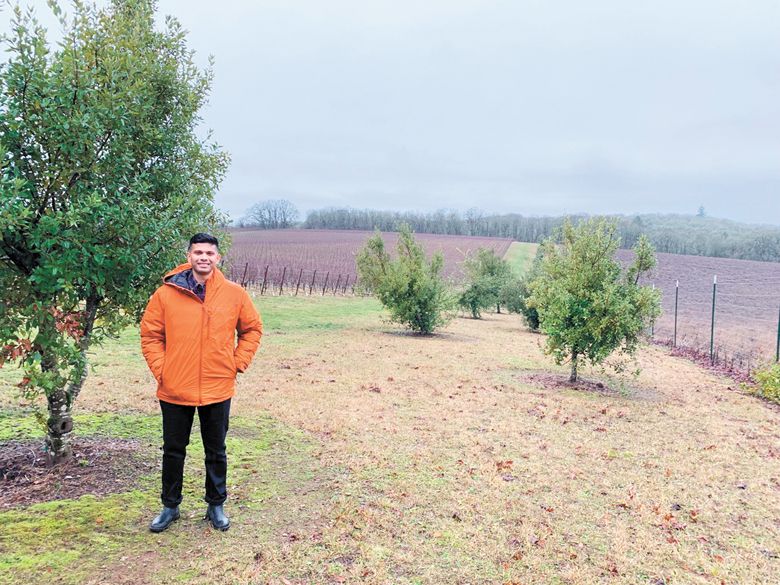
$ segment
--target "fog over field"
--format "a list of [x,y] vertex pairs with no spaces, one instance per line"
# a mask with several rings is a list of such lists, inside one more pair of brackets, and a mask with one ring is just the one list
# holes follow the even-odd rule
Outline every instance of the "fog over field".
[[[780,225],[780,206],[774,204],[780,187],[780,77],[778,73],[780,4],[771,0],[756,0],[748,5],[731,0],[637,3],[614,0],[534,2],[463,0],[395,1],[319,0],[207,1],[159,0],[160,14],[175,14],[190,32],[189,41],[202,64],[211,53],[216,61],[212,99],[203,122],[232,155],[233,164],[217,196],[218,205],[237,218],[256,200],[287,197],[303,211],[332,205],[392,209],[482,208],[488,211],[530,214],[597,213],[694,213],[702,204],[711,216]],[[45,1],[31,2],[45,16]]]

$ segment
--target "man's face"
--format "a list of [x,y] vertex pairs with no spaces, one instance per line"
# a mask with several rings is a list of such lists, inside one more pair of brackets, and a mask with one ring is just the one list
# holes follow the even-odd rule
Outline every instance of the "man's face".
[[216,245],[205,243],[194,243],[189,249],[187,255],[187,259],[192,266],[193,271],[198,275],[204,278],[210,275],[221,258]]

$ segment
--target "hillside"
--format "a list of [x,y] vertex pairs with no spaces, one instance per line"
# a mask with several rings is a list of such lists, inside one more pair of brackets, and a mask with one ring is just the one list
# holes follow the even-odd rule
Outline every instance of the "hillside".
[[[631,216],[612,216],[617,220],[624,248],[631,248],[641,234],[647,235],[659,252],[780,262],[780,226],[749,224],[705,216],[662,214],[644,214]],[[417,233],[428,233],[509,238],[517,241],[538,243],[555,233],[564,220],[564,216],[525,216],[519,213],[501,214],[490,214],[477,209],[471,209],[464,213],[453,210],[442,210],[431,213],[329,208],[311,211],[303,223],[305,229],[344,229],[373,230],[375,226],[385,231],[395,230],[401,222],[408,223]],[[587,215],[573,215],[575,221]]]

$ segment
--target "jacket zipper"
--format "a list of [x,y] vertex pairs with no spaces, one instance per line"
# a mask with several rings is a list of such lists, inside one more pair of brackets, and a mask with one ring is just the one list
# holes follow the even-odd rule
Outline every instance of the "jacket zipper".
[[175,284],[166,281],[165,284],[173,287],[196,299],[202,305],[201,314],[201,329],[199,343],[199,357],[198,380],[198,406],[202,406],[202,375],[203,365],[202,361],[203,353],[204,314],[206,313],[205,306],[205,301],[201,300],[193,291]]
[[204,330],[203,324],[204,318],[206,312],[205,307],[205,302],[202,301],[201,316],[201,327],[199,349],[200,354],[199,358],[198,387],[198,405],[200,406],[202,403],[202,377],[203,365],[202,361],[203,353],[203,346],[204,342],[203,338]]

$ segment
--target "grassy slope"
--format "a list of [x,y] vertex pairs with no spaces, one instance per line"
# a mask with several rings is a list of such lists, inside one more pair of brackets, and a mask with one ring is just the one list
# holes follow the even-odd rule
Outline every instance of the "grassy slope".
[[530,267],[536,254],[539,244],[522,242],[512,242],[512,243],[503,257],[510,265],[517,276],[522,276]]
[[[458,583],[768,583],[780,572],[780,456],[780,414],[755,399],[727,389],[726,383],[654,347],[641,352],[642,375],[622,393],[543,388],[528,379],[528,372],[550,367],[538,348],[539,336],[525,332],[514,315],[488,315],[486,320],[457,319],[441,336],[409,336],[382,322],[379,308],[371,299],[261,298],[267,333],[259,358],[239,382],[231,431],[230,512],[235,524],[225,535],[208,529],[201,521],[199,440],[194,437],[188,462],[184,519],[162,535],[149,535],[145,526],[156,511],[156,478],[141,478],[135,490],[100,499],[89,497],[0,514],[0,581],[51,582],[51,571],[73,571],[64,582],[161,583],[285,583]],[[121,347],[129,352],[119,376],[115,367],[98,369],[80,396],[81,432],[127,433],[129,427],[153,443],[160,434],[150,378],[132,351],[138,340],[131,333],[95,355],[109,365]],[[8,437],[12,418],[0,418],[0,437]],[[29,434],[35,426],[27,418],[21,427]]]

